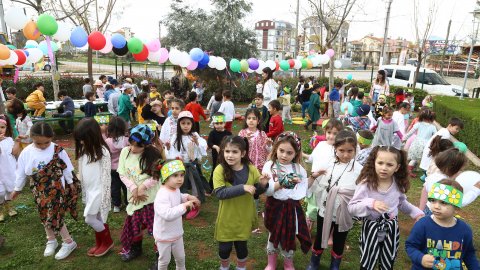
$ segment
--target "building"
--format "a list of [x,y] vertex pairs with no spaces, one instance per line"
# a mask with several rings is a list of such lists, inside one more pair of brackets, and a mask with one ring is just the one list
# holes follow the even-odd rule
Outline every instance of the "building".
[[288,56],[292,56],[295,51],[295,30],[291,23],[285,21],[275,20],[263,20],[255,23],[255,31],[257,43],[257,47],[259,51],[259,55],[258,58],[266,60],[281,60]]
[[[312,51],[317,52],[322,51],[322,46],[325,46],[325,41],[327,37],[327,33],[326,29],[320,21],[317,16],[310,16],[303,20],[302,21],[302,28],[300,40],[300,50],[306,54]],[[344,21],[335,39],[332,44],[334,50],[336,54],[336,58],[347,58],[347,46],[348,38],[349,22]],[[336,28],[339,22],[332,21],[330,24],[334,28]]]
[[[378,65],[380,60],[383,43],[383,38],[378,38],[373,36],[372,34],[366,36],[359,40],[351,41],[348,45],[348,51],[347,55],[352,59],[352,62],[359,62],[363,64],[374,65]],[[400,38],[396,39],[392,39],[388,38],[386,44],[386,58],[383,63],[397,64],[401,62],[400,57],[402,53],[408,57],[408,52],[411,47],[411,43],[405,39]]]
[[111,33],[113,34],[117,33],[123,35],[127,40],[134,36],[134,32],[131,31],[131,28],[127,27],[122,27],[124,28],[121,28]]

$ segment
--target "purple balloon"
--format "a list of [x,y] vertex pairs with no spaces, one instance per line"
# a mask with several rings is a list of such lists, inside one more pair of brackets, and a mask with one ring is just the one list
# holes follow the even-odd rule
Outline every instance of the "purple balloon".
[[253,58],[249,58],[247,61],[249,65],[249,68],[252,70],[257,70],[259,66],[259,63],[257,59]]

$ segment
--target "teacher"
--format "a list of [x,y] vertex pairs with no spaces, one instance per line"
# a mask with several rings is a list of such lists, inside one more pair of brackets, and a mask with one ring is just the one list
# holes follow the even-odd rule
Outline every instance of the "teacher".
[[183,69],[179,66],[174,66],[174,71],[175,73],[170,82],[171,88],[176,98],[186,101],[187,94],[189,91],[189,85],[188,81],[183,72]]
[[262,91],[264,98],[263,105],[268,108],[269,103],[273,100],[277,99],[278,93],[278,85],[273,78],[273,71],[268,67],[267,67],[262,70],[263,71],[262,76],[264,82],[263,87],[263,93]]

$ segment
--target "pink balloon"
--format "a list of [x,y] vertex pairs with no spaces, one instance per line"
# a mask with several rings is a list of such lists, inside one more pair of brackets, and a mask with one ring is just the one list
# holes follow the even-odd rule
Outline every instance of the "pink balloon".
[[189,62],[191,63],[186,67],[188,70],[195,70],[198,66],[198,62],[194,61]]
[[327,55],[331,58],[335,55],[335,53],[333,49],[329,49],[324,53]]
[[111,38],[110,34],[105,34],[106,42],[105,47],[99,51],[102,52],[100,53],[106,54],[112,51],[113,46],[111,42]]
[[154,39],[150,40],[147,44],[147,47],[150,52],[156,52],[161,48],[161,44],[159,40],[160,39]]
[[161,48],[159,49],[160,53],[160,56],[161,54],[159,61],[160,64],[164,63],[168,60],[169,56],[169,53],[167,49],[165,48]]

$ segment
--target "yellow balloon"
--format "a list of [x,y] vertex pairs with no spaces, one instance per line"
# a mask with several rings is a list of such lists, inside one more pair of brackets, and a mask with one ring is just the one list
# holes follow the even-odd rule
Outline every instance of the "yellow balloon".
[[307,69],[311,69],[313,66],[313,62],[309,59],[305,60],[307,61]]
[[0,44],[0,60],[5,60],[9,59],[11,51],[10,50],[8,47],[2,44]]

